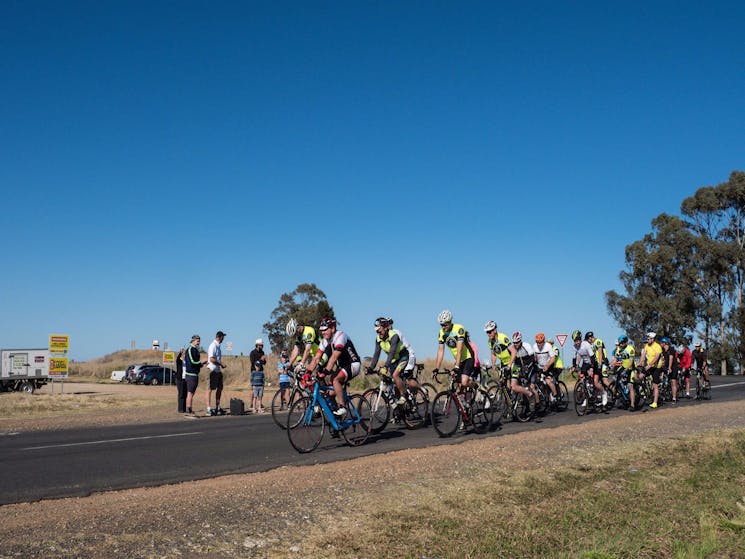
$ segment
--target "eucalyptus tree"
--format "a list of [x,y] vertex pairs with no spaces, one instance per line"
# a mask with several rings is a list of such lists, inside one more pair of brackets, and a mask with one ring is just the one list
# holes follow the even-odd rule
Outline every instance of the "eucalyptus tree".
[[278,304],[272,312],[269,321],[262,326],[270,341],[273,351],[279,351],[284,345],[286,340],[285,327],[290,318],[295,318],[300,323],[306,325],[313,325],[318,323],[322,317],[334,315],[333,307],[329,304],[325,293],[313,283],[302,283],[289,293],[283,293],[280,297]]

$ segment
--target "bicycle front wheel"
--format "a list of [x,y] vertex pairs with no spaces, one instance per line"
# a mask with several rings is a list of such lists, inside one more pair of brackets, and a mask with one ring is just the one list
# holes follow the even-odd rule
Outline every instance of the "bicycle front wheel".
[[565,411],[568,407],[569,398],[568,394],[568,390],[566,385],[563,381],[559,381],[556,385],[557,389],[557,399],[555,405],[557,411]]
[[586,414],[588,409],[589,401],[589,395],[586,388],[582,382],[579,380],[575,386],[574,393],[574,404],[575,410],[578,416],[582,416]]
[[378,388],[371,388],[363,393],[363,397],[369,402],[371,411],[370,426],[370,432],[373,434],[378,434],[382,432],[388,424],[390,417],[390,407],[385,397]]
[[313,399],[309,397],[304,397],[293,403],[288,413],[287,422],[287,432],[291,444],[299,453],[305,453],[313,451],[321,442],[324,433],[326,420],[322,410],[318,405],[312,406]]
[[431,421],[433,426],[439,435],[443,437],[449,437],[457,430],[460,422],[460,411],[455,400],[455,396],[449,391],[442,391],[436,395],[431,407]]
[[426,422],[428,413],[429,401],[427,394],[422,388],[410,389],[410,398],[405,405],[404,416],[404,422],[409,429],[416,429],[422,427]]
[[472,401],[471,410],[471,422],[475,432],[480,434],[488,431],[492,424],[494,413],[491,403],[491,399],[485,394],[481,393],[477,393]]
[[350,425],[341,431],[343,437],[350,446],[360,446],[366,441],[370,433],[371,415],[371,410],[369,401],[362,395],[356,394],[349,397],[347,406],[349,417],[355,421]]

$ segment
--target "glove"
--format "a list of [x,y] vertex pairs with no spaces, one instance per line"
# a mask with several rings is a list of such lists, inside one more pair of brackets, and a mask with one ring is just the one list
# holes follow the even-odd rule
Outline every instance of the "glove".
[[453,368],[453,373],[458,374],[460,374],[461,370],[462,369],[458,366],[457,366]]
[[369,375],[374,374],[375,372],[375,370],[371,367],[367,367],[366,370],[366,374]]

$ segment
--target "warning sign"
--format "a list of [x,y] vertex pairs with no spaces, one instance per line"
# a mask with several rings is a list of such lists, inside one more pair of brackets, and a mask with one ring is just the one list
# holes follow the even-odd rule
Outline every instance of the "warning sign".
[[563,348],[568,336],[567,334],[556,334],[556,339],[560,346]]

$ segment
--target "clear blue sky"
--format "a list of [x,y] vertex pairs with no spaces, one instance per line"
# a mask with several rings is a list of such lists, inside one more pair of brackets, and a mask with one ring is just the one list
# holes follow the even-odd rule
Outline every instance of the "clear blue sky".
[[745,168],[745,2],[93,2],[31,2],[7,0],[0,5],[0,183],[3,195],[0,347],[46,346],[49,333],[70,334],[72,358],[88,359],[131,346],[147,347],[154,337],[176,348],[196,331],[209,341],[218,328],[226,331],[236,353],[249,351],[281,294],[312,281],[327,293],[341,323],[364,355],[373,351],[373,318],[390,314],[422,358],[436,354],[437,313],[448,307],[484,348],[483,322],[495,318],[501,331],[552,334],[591,329],[608,341],[621,333],[607,314],[603,293],[618,286],[626,245],[650,231],[650,220],[661,212],[678,213],[681,200],[701,186],[725,181],[732,170]]

